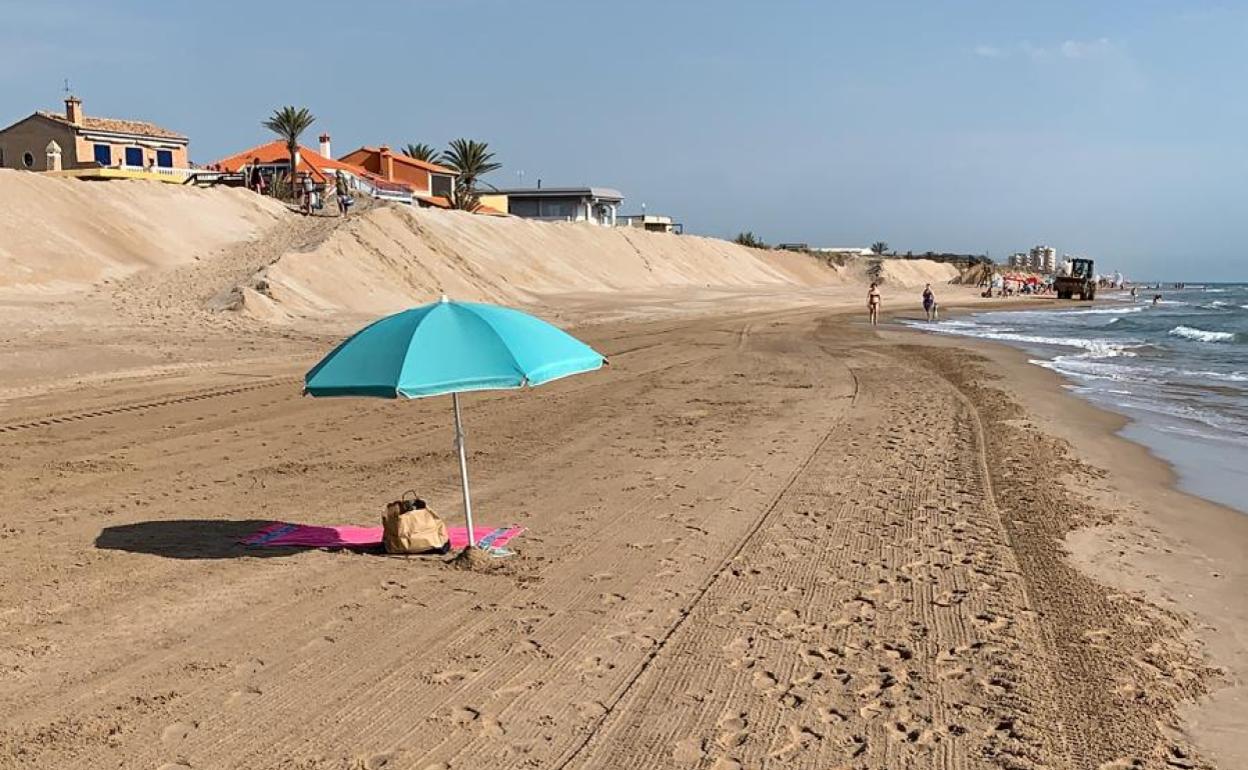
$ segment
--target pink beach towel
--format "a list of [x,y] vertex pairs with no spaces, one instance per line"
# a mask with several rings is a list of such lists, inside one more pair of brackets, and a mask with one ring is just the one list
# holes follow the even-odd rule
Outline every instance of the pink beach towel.
[[[259,547],[301,546],[319,548],[341,548],[382,546],[383,527],[335,526],[320,526],[282,522],[274,522],[240,541],[243,545]],[[476,526],[475,531],[480,548],[500,547],[523,532],[523,527],[513,525],[506,527]],[[451,549],[459,549],[468,545],[467,527],[448,527]]]

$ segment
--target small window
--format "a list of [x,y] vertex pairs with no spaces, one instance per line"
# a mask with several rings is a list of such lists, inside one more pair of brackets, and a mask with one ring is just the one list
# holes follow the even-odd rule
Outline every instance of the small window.
[[172,152],[168,150],[157,150],[156,166],[163,168],[172,168],[173,164],[172,157]]
[[142,148],[136,147],[127,147],[124,152],[125,162],[127,166],[139,168],[144,167],[144,154]]
[[33,153],[27,152],[23,154],[23,163],[26,168],[33,168],[34,164],[34,158]]
[[452,179],[450,176],[438,174],[431,174],[431,194],[435,196],[450,197],[452,194]]

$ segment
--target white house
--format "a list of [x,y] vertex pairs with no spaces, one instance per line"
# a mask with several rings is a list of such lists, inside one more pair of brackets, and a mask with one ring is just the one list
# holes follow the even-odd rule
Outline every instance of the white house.
[[615,226],[619,207],[624,198],[620,192],[611,188],[595,187],[583,187],[545,188],[540,187],[499,190],[482,196],[482,200],[493,205],[505,196],[508,214],[519,217],[547,221],[591,222],[605,226]]

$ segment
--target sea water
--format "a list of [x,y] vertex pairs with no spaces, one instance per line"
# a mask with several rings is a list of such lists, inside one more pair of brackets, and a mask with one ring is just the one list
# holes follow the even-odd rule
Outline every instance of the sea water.
[[[1076,393],[1131,418],[1122,435],[1145,445],[1175,466],[1183,489],[1248,512],[1248,284],[1209,284],[1181,289],[1138,289],[1135,299],[1126,292],[1102,292],[1104,302],[1043,310],[987,312],[932,324],[914,322],[927,330],[1007,342],[1033,354],[1032,362],[1065,375]],[[1153,294],[1161,294],[1161,300],[1154,305]]]

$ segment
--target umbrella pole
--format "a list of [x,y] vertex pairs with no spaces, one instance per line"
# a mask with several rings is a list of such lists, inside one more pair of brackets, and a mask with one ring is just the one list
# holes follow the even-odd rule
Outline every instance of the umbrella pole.
[[463,497],[466,519],[469,547],[475,547],[475,538],[470,497],[465,445],[465,438],[462,426],[460,404],[457,392],[452,392],[453,400],[456,444],[458,448]]

